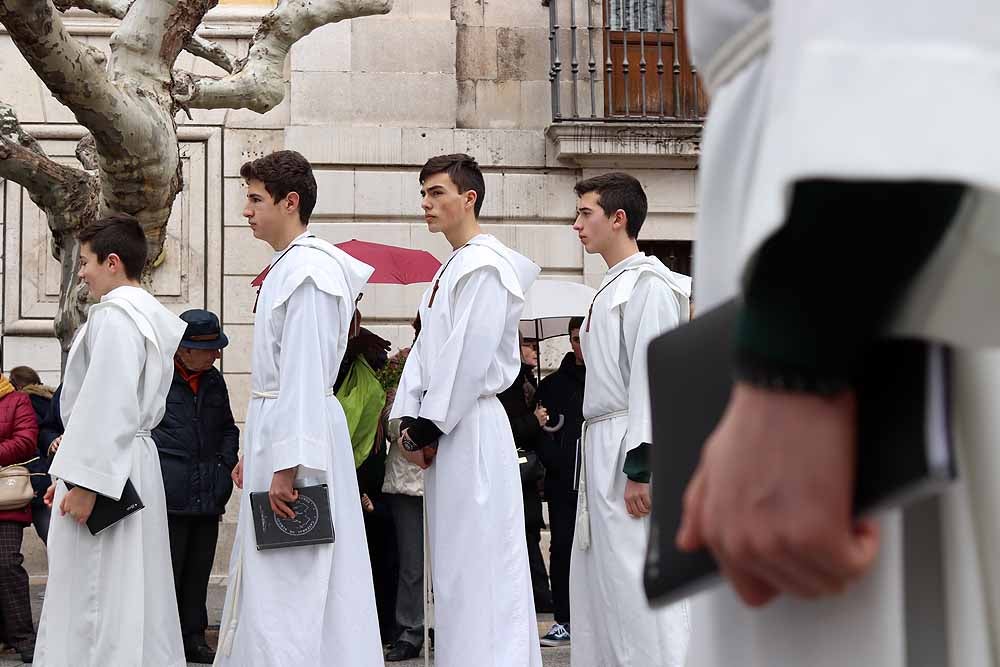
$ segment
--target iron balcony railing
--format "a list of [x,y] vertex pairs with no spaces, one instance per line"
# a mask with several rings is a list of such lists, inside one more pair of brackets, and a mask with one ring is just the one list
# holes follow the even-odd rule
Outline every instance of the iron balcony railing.
[[700,88],[696,70],[687,53],[683,28],[683,0],[549,0],[550,28],[550,78],[553,122],[599,121],[654,122],[700,121],[706,115],[708,99]]

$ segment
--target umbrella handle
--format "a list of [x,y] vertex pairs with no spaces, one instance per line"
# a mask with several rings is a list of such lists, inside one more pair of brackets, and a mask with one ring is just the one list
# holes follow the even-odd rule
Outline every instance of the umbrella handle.
[[545,432],[552,433],[559,431],[563,427],[565,420],[564,415],[560,414],[558,421],[556,425],[551,427],[546,425],[541,427]]

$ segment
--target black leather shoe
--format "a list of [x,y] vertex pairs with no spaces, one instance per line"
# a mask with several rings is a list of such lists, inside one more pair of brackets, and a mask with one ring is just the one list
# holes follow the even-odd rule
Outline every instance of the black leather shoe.
[[420,654],[420,648],[404,640],[397,640],[390,649],[385,658],[386,662],[395,662],[417,658]]
[[22,663],[31,664],[33,663],[33,649],[26,651],[20,653],[20,658]]
[[185,654],[186,660],[191,663],[202,664],[213,664],[217,653],[206,644],[185,648]]

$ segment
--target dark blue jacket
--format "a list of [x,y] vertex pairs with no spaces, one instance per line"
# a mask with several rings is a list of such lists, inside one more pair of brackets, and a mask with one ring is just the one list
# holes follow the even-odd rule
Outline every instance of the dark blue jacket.
[[221,373],[213,367],[201,374],[197,395],[193,393],[187,381],[175,370],[173,380],[167,397],[164,417],[151,433],[159,452],[168,513],[180,515],[222,515],[233,488],[231,473],[238,461],[239,431],[234,421],[226,385]]
[[578,366],[573,353],[569,351],[564,358],[558,370],[542,380],[536,399],[549,410],[549,428],[560,427],[556,430],[547,432],[547,437],[538,451],[546,470],[545,491],[548,498],[557,493],[573,493],[578,440],[580,436],[584,419],[582,411],[586,371],[584,366]]
[[[60,385],[50,397],[46,395],[50,389],[42,386],[34,385],[24,388],[24,393],[28,394],[37,417],[39,428],[37,443],[37,452],[40,459],[28,465],[30,471],[36,473],[47,473],[50,462],[48,455],[48,447],[55,438],[62,434],[63,429],[59,409]],[[43,476],[32,476],[31,482],[39,500],[51,484],[51,479],[47,474]]]

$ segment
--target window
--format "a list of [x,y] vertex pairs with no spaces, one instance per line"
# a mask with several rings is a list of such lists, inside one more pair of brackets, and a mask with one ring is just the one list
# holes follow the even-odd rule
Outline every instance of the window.
[[663,0],[606,0],[609,27],[615,31],[654,31],[667,29],[666,13]]
[[658,240],[650,241],[639,240],[639,249],[648,255],[657,257],[672,271],[686,275],[692,276],[693,258],[693,242],[689,240],[680,240],[662,241]]
[[659,118],[696,119],[703,117],[707,111],[707,96],[699,89],[695,73],[686,50],[682,21],[684,0],[604,0],[604,15],[607,38],[605,46],[609,57],[604,68],[611,67],[611,76],[605,70],[605,111],[607,116],[650,119]]

